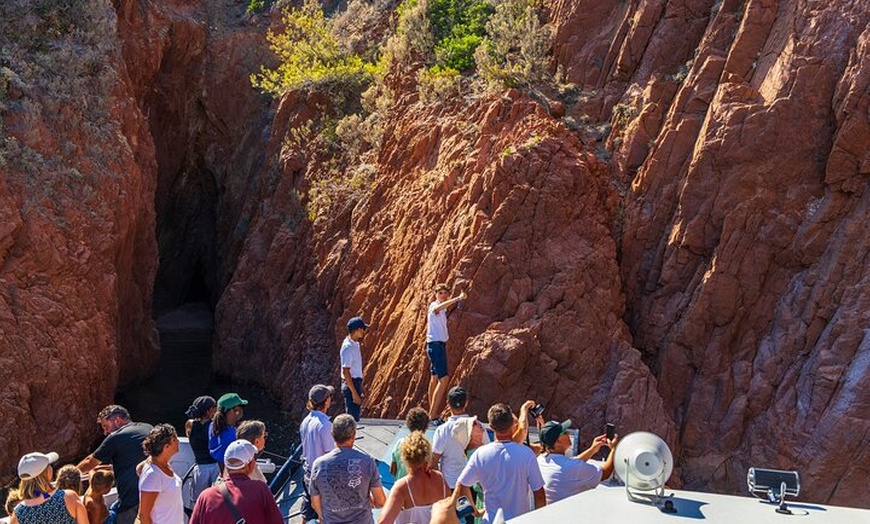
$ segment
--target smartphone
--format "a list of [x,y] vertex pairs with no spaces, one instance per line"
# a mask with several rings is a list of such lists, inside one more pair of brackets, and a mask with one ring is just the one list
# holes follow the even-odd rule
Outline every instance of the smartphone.
[[464,522],[466,517],[473,514],[473,508],[470,502],[466,496],[460,496],[457,502],[456,507],[457,516],[460,522]]
[[540,417],[544,410],[544,406],[538,403],[529,410],[529,412],[533,418],[534,418]]
[[615,434],[615,425],[611,423],[606,423],[605,428],[605,433],[606,437],[608,440],[612,440],[614,438]]

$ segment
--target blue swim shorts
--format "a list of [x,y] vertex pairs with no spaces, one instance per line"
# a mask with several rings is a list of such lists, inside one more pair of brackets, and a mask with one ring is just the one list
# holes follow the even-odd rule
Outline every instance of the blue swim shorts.
[[448,375],[448,371],[446,347],[446,342],[440,341],[427,342],[427,355],[430,361],[430,375],[436,375],[439,379]]

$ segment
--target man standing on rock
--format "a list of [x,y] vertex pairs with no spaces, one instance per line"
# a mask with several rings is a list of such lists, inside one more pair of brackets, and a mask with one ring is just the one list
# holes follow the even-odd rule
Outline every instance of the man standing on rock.
[[147,423],[131,422],[129,413],[124,407],[117,405],[109,405],[99,413],[97,421],[101,426],[106,437],[94,452],[81,461],[77,466],[84,475],[99,465],[109,463],[113,467],[119,499],[112,507],[117,513],[116,524],[132,524],[138,513],[139,499],[138,478],[135,466],[145,458],[142,443],[153,427]]
[[344,339],[340,351],[340,357],[342,377],[341,389],[345,401],[346,413],[350,414],[357,423],[360,417],[363,391],[362,387],[363,371],[360,342],[365,335],[369,326],[362,318],[357,316],[350,319],[347,324],[348,336]]
[[457,296],[448,299],[449,289],[446,284],[438,284],[435,289],[435,300],[428,306],[427,321],[427,353],[430,363],[430,380],[428,389],[429,411],[429,418],[434,421],[439,418],[449,380],[447,357],[447,342],[448,338],[447,317],[448,308],[465,299],[466,295],[464,291]]

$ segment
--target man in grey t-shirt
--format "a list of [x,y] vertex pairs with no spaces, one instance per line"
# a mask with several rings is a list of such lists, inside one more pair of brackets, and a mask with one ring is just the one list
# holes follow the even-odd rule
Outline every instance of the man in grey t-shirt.
[[385,504],[386,497],[375,460],[367,454],[353,449],[356,433],[356,424],[353,417],[347,413],[336,417],[332,426],[332,435],[336,443],[336,448],[315,460],[312,468],[310,486],[311,503],[318,515],[321,524],[370,524],[374,522],[371,510],[372,506],[379,508]]

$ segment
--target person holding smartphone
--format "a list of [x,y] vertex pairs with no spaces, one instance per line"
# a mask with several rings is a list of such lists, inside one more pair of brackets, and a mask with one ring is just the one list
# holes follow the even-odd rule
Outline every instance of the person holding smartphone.
[[[596,487],[600,482],[608,479],[613,474],[615,447],[619,437],[614,433],[610,440],[606,434],[595,437],[590,447],[575,457],[569,458],[565,454],[572,446],[568,430],[572,424],[571,419],[563,422],[549,421],[544,424],[540,432],[540,438],[544,452],[536,458],[543,478],[547,505],[567,497]],[[587,462],[604,446],[610,447],[610,452],[602,466]]]

